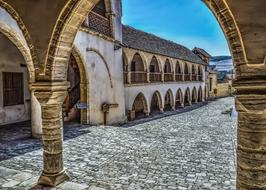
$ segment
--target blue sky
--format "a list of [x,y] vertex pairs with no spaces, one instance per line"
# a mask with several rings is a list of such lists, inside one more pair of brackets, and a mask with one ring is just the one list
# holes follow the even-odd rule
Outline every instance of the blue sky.
[[122,0],[123,4],[123,23],[145,31],[176,42],[185,46],[191,49],[196,46],[203,48],[213,56],[222,55],[231,55],[224,35],[217,21],[211,12],[201,0]]

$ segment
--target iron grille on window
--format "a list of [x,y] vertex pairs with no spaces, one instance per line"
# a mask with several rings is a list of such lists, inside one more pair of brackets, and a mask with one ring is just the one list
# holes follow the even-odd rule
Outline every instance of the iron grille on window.
[[24,97],[23,78],[23,73],[18,73],[4,72],[3,75],[3,105],[6,106],[10,106],[24,104]]

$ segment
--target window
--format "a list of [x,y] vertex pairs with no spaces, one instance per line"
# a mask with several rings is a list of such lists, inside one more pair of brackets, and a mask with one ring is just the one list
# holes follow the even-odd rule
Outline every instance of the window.
[[24,96],[23,77],[23,73],[18,73],[4,72],[3,75],[3,105],[6,106],[10,106],[24,104]]

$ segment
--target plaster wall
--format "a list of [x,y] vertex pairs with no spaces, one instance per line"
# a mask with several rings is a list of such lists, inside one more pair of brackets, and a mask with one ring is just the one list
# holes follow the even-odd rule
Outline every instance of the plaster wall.
[[[24,58],[14,44],[7,38],[2,34],[0,33],[0,69],[0,125],[30,120],[30,116],[31,104],[30,100],[31,96],[28,88],[29,78],[28,70]],[[24,104],[21,105],[11,106],[4,107],[3,92],[3,72],[16,72],[23,73],[24,81]]]
[[107,119],[108,124],[113,124],[125,121],[125,106],[123,77],[122,58],[122,49],[114,50],[114,41],[104,39],[99,37],[95,35],[80,31],[77,35],[75,41],[75,45],[79,51],[85,63],[85,68],[88,79],[88,106],[89,118],[90,124],[103,124],[104,120],[104,115],[101,109],[104,103],[113,104],[118,104],[118,108],[111,108],[109,113]]

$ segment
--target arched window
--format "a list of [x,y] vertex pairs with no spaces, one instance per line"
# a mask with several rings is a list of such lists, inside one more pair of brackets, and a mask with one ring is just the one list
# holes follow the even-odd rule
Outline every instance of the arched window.
[[176,66],[176,70],[175,68],[176,74],[176,81],[182,81],[182,72],[180,63],[177,61]]
[[130,70],[131,72],[131,82],[134,83],[143,83],[147,82],[147,73],[146,73],[143,60],[139,53],[136,53],[133,58],[131,62]]
[[190,75],[188,65],[189,64],[185,63],[184,71],[185,81],[190,81]]
[[160,82],[161,80],[161,75],[159,65],[159,63],[156,57],[154,55],[150,63],[150,69],[149,67],[150,75],[150,81],[153,82]]
[[174,77],[173,79],[173,75],[170,62],[169,59],[167,59],[164,66],[164,81],[173,81]]

